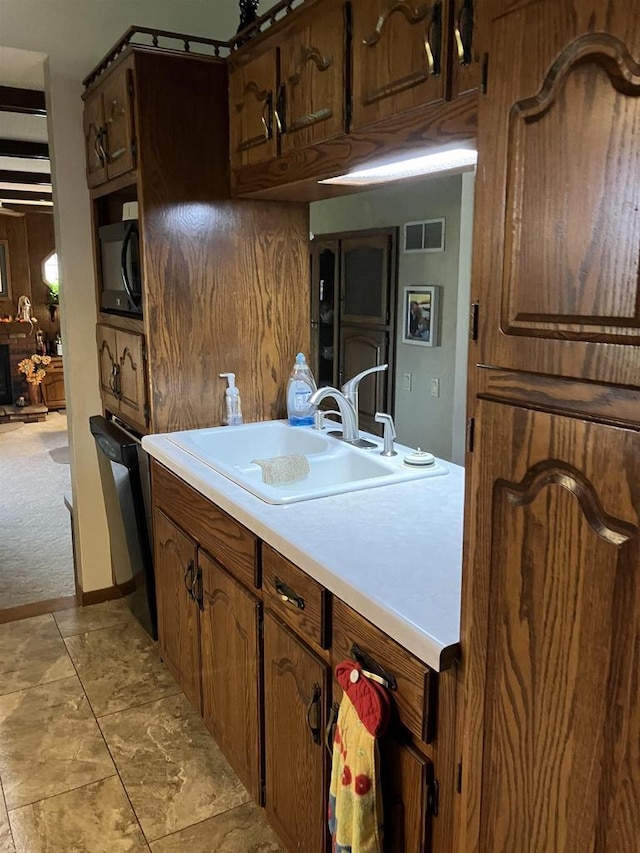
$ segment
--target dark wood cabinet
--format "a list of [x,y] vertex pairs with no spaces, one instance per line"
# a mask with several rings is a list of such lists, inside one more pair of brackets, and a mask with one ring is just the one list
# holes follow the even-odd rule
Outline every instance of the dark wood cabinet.
[[204,552],[199,551],[198,563],[202,576],[201,649],[202,673],[203,717],[225,754],[256,802],[262,802],[261,741],[261,715],[262,675],[260,653],[260,633],[261,605],[258,599],[247,590]]
[[448,0],[429,0],[421,5],[401,0],[352,0],[353,30],[352,88],[353,98],[351,129],[358,130],[379,121],[425,105],[444,100],[447,66],[446,51],[446,36],[449,8]]
[[57,357],[53,356],[49,365],[45,377],[42,382],[41,387],[42,396],[44,404],[50,409],[56,409],[65,408],[66,403],[65,396],[64,374],[63,361],[62,357]]
[[451,97],[455,98],[469,93],[479,89],[482,85],[483,66],[484,58],[481,39],[483,18],[479,7],[486,4],[487,0],[451,0],[453,7],[453,27],[450,33],[450,43],[449,50],[451,58]]
[[199,612],[193,586],[198,583],[197,544],[170,520],[163,512],[156,508],[153,515],[156,588],[158,617],[158,632],[161,657],[193,706],[201,712],[200,651],[200,635]]
[[402,741],[390,733],[379,741],[382,794],[384,805],[384,853],[428,853],[431,849],[431,836],[433,777],[433,767],[430,760],[410,745]]
[[94,187],[134,169],[136,165],[133,104],[133,74],[131,62],[125,62],[107,73],[99,85],[88,94],[85,100],[84,115],[84,129],[88,187]]
[[277,55],[275,48],[258,55],[254,58],[243,56],[231,65],[229,77],[230,123],[230,151],[232,164],[235,168],[257,163],[276,156],[277,147],[276,119]]
[[331,680],[329,667],[267,610],[265,614],[264,635],[266,800],[266,810],[270,821],[290,851],[304,851],[308,853],[324,853],[327,841],[327,807],[329,780],[327,753],[324,746],[324,738]]
[[488,23],[489,76],[486,96],[480,101],[472,298],[478,309],[477,341],[470,345],[470,415],[462,621],[462,675],[465,695],[460,729],[461,790],[458,850],[487,850],[635,851],[640,833],[638,737],[640,730],[640,704],[637,683],[639,625],[640,497],[637,489],[640,454],[639,332],[640,228],[636,199],[640,193],[638,126],[640,119],[640,2],[540,1],[531,3],[495,2],[493,22]]
[[312,307],[311,311],[312,337],[317,355],[314,365],[318,384],[339,386],[362,371],[388,362],[389,370],[364,378],[359,389],[359,410],[361,427],[374,434],[381,434],[381,426],[373,421],[376,411],[393,412],[395,340],[395,329],[397,229],[376,229],[367,231],[317,236],[312,247]]
[[299,17],[295,27],[284,36],[280,44],[280,97],[276,107],[281,113],[281,153],[288,153],[338,136],[346,131],[346,91],[345,87],[347,34],[345,23],[346,5],[344,0],[327,0]]

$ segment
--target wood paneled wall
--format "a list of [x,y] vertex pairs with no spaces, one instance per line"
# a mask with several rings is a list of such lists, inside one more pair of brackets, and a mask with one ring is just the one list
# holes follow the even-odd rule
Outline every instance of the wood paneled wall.
[[15,316],[18,298],[23,294],[31,298],[31,286],[29,270],[27,239],[27,233],[25,221],[26,217],[16,217],[0,215],[0,240],[7,242],[9,291],[8,296],[0,298],[0,316],[7,315]]
[[34,212],[25,214],[28,254],[28,259],[31,283],[31,298],[34,315],[37,319],[41,329],[51,341],[60,330],[59,312],[52,321],[48,307],[48,288],[43,280],[42,263],[49,254],[55,250],[55,244],[54,225],[52,212]]

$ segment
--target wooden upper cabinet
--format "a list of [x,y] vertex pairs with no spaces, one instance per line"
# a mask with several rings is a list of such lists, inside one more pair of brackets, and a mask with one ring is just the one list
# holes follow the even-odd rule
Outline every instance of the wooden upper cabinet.
[[480,48],[481,42],[478,31],[482,17],[477,7],[482,4],[484,0],[450,0],[453,4],[453,27],[450,33],[450,41],[449,48],[451,55],[451,94],[452,98],[471,92],[480,88],[482,80],[482,53]]
[[638,745],[640,741],[640,697],[638,686],[640,619],[640,445],[639,432],[480,400],[476,410],[476,439],[471,461],[470,487],[476,499],[469,536],[474,544],[465,581],[467,605],[473,600],[474,618],[463,616],[467,697],[465,742],[475,745],[473,761],[463,749],[462,791],[475,798],[467,804],[468,834],[458,849],[485,851],[637,851],[640,832]]
[[346,29],[344,0],[330,0],[314,6],[280,44],[280,92],[276,107],[281,126],[281,149],[283,154],[296,149],[321,142],[344,133],[346,128],[345,109],[346,88],[345,59]]
[[125,64],[108,76],[102,88],[105,124],[107,137],[107,171],[109,180],[135,168],[136,163],[133,115],[133,70]]
[[87,184],[89,188],[96,186],[107,180],[106,130],[104,121],[103,100],[101,91],[96,91],[87,98],[84,105],[83,120],[84,136],[85,140],[86,174]]
[[594,6],[575,0],[567,5],[536,2],[494,21],[491,32],[489,87],[480,128],[479,149],[487,154],[479,165],[476,199],[480,216],[476,218],[473,301],[480,302],[477,362],[501,367],[640,387],[637,360],[628,356],[628,347],[640,345],[640,147],[637,140],[640,127],[640,49],[639,4]]
[[83,120],[85,141],[87,182],[89,189],[136,168],[135,138],[133,106],[133,60],[129,59],[107,74],[106,78],[85,99]]
[[449,8],[447,0],[427,0],[423,3],[406,0],[352,0],[353,30],[352,86],[353,98],[351,129],[357,130],[383,119],[426,105],[445,100],[446,61],[445,48]]
[[230,109],[230,153],[232,166],[236,168],[261,162],[277,155],[277,141],[275,107],[277,80],[277,50],[273,48],[253,58],[241,55],[233,60],[229,75]]

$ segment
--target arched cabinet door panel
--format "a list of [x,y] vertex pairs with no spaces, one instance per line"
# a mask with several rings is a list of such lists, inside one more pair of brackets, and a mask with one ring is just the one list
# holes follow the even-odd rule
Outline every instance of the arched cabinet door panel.
[[602,3],[592,17],[586,13],[593,4],[577,1],[565,3],[535,2],[493,22],[490,52],[491,74],[480,129],[481,160],[478,172],[475,271],[473,301],[479,302],[478,363],[635,386],[639,386],[640,376],[624,353],[627,346],[640,346],[640,3],[623,4]]
[[636,849],[640,830],[640,697],[637,678],[640,665],[640,436],[639,432],[482,401],[476,409],[476,444],[472,455],[470,483],[476,509],[469,519],[474,550],[464,582],[463,648],[469,650],[466,660],[466,730],[462,745],[463,789],[467,795],[466,849],[529,851],[554,850],[574,853]]

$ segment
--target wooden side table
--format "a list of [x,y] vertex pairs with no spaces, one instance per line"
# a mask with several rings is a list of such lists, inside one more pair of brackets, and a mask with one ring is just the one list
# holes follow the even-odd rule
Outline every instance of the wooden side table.
[[45,405],[50,409],[60,409],[66,407],[64,381],[63,357],[58,356],[53,356],[45,377],[41,384],[42,397]]

